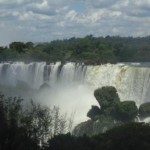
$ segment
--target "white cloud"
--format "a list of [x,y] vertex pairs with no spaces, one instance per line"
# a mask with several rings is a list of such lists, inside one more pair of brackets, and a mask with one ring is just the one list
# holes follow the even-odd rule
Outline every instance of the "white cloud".
[[48,1],[46,0],[44,0],[42,3],[38,4],[37,3],[37,8],[42,9],[48,9],[49,7]]
[[[150,34],[149,30],[150,18],[150,10],[149,12],[150,4],[150,0],[87,0],[26,0],[0,0],[0,44],[4,44],[13,41],[17,40],[28,41],[30,40],[34,42],[41,41],[49,41],[54,39],[63,38],[68,38],[74,36],[85,36],[88,34],[92,34],[96,36],[108,35],[135,36],[145,36]],[[75,7],[80,6],[80,9]]]
[[71,21],[75,19],[77,15],[77,12],[76,12],[72,10],[71,11],[70,10],[66,16],[66,19],[72,20]]
[[4,4],[17,3],[21,3],[25,1],[23,0],[10,0],[12,1],[8,0],[0,0],[0,3]]

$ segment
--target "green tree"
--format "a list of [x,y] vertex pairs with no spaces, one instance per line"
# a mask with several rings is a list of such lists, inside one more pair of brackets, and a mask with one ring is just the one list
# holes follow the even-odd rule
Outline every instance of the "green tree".
[[92,106],[92,108],[88,111],[87,116],[93,120],[96,120],[98,116],[102,114],[102,113],[99,107],[97,106]]
[[141,104],[139,108],[139,117],[142,119],[146,119],[144,118],[150,117],[150,102],[146,102],[146,103]]
[[107,87],[103,87],[98,89],[94,91],[94,95],[96,99],[100,105],[102,110],[107,109],[105,108],[111,107],[115,105],[120,102],[119,95],[118,97],[117,91],[114,87],[110,86],[105,86]]
[[16,50],[18,53],[19,53],[26,52],[24,51],[26,47],[25,43],[21,42],[11,42],[13,43],[9,44],[9,48],[12,49]]
[[36,144],[38,144],[36,140],[31,138],[28,136],[26,128],[21,124],[22,112],[22,106],[21,104],[22,100],[21,98],[13,97],[15,98],[10,97],[8,98],[2,94],[0,94],[0,149],[5,150],[21,150],[19,149],[26,150],[35,150],[33,149],[39,150],[39,146]]
[[116,105],[115,110],[116,116],[115,116],[117,120],[124,121],[122,122],[127,122],[134,121],[135,117],[136,118],[138,114],[138,109],[134,101],[123,101],[125,102],[121,102]]
[[26,106],[22,104],[23,99],[18,97],[6,97],[5,95],[1,94],[0,95],[0,149],[5,150],[21,150],[19,149],[26,150],[38,150],[40,149],[39,145],[43,145],[47,142],[48,138],[51,138],[59,134],[66,133],[71,127],[72,120],[68,118],[66,114],[60,114],[60,110],[57,106],[52,109],[48,107],[37,104],[32,101]]
[[32,42],[29,42],[25,43],[25,48],[29,49],[32,48],[33,48],[34,44]]

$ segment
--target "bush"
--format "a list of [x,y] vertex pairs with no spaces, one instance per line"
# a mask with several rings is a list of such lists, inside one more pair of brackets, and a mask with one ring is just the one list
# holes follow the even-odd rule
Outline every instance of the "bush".
[[117,104],[115,109],[116,113],[115,111],[116,116],[115,116],[117,120],[119,120],[125,122],[134,121],[134,120],[138,114],[138,109],[134,101],[123,101],[125,102],[121,102]]
[[108,131],[102,135],[101,134],[96,137],[97,142],[95,150],[132,150],[149,150],[150,146],[150,137],[149,139],[150,133],[150,127],[148,124],[140,123],[131,123],[122,126],[116,127]]
[[142,119],[149,117],[150,117],[150,102],[146,102],[146,103],[140,105],[139,110],[139,117]]
[[120,101],[119,97],[115,88],[111,86],[105,86],[107,87],[103,87],[98,89],[94,91],[94,95],[100,105],[102,110],[111,106],[116,105],[119,101],[120,103]]
[[92,106],[92,108],[88,111],[87,116],[93,120],[96,120],[96,116],[99,116],[101,113],[101,111],[98,106]]

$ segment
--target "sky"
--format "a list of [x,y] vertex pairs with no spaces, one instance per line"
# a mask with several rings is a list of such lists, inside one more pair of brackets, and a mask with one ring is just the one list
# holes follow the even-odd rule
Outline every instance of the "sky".
[[4,46],[14,41],[21,41],[25,42],[29,41],[36,42],[49,42],[53,40],[60,39],[64,39],[74,37],[83,37],[87,35],[100,36],[114,35],[125,36],[146,36],[150,35],[150,0],[0,0],[0,45]]

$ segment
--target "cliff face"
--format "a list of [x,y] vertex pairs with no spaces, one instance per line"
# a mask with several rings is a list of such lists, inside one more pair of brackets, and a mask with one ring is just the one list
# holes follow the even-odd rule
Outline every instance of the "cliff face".
[[100,133],[104,133],[105,131],[121,124],[120,122],[116,122],[112,120],[113,119],[106,117],[108,118],[99,118],[98,120],[92,121],[94,120],[89,120],[85,122],[83,122],[79,124],[75,127],[73,131],[73,135],[77,136],[81,136],[85,135],[90,136],[96,135]]

